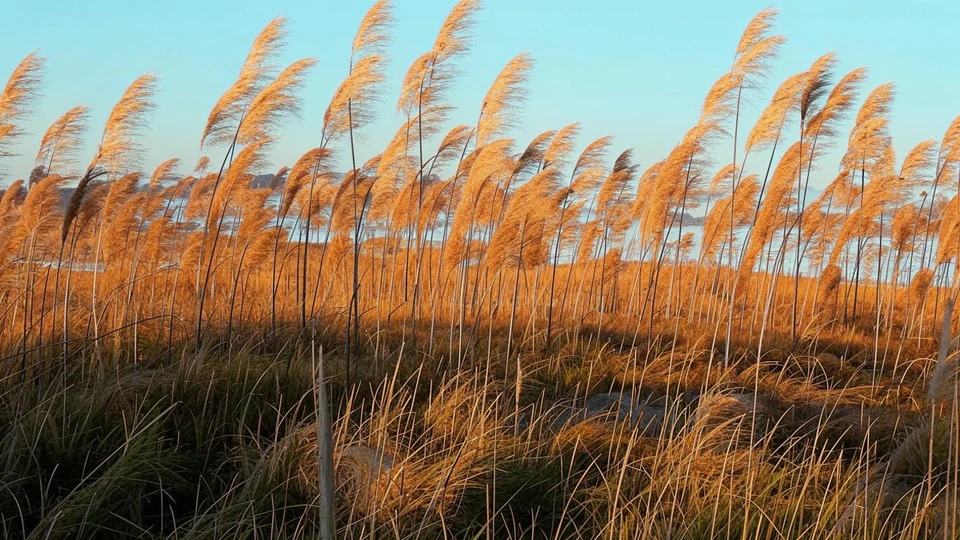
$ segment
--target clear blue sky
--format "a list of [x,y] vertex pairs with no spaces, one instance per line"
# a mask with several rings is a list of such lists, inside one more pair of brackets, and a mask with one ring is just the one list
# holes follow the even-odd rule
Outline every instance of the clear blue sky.
[[[148,150],[143,167],[148,170],[167,157],[181,157],[187,171],[200,155],[199,137],[211,105],[234,79],[254,36],[275,15],[289,16],[289,44],[283,56],[286,62],[309,55],[320,60],[306,87],[303,118],[287,124],[274,154],[275,165],[288,164],[317,142],[323,109],[345,73],[353,32],[369,4],[365,1],[250,1],[162,0],[156,3],[124,0],[49,0],[40,6],[27,0],[3,0],[4,33],[0,50],[0,79],[4,80],[21,57],[38,48],[48,60],[43,97],[15,158],[5,160],[3,182],[28,175],[39,137],[47,125],[68,108],[81,103],[92,108],[90,142],[92,146],[113,103],[133,78],[150,70],[161,77],[157,105],[144,141]],[[583,141],[610,133],[618,148],[635,147],[638,162],[645,166],[663,157],[696,119],[702,98],[713,80],[729,67],[737,39],[748,19],[768,4],[765,0],[648,2],[632,0],[486,0],[477,25],[473,50],[461,63],[463,74],[450,97],[458,109],[451,122],[473,123],[484,91],[501,67],[515,54],[528,50],[536,61],[522,126],[512,134],[522,146],[536,133],[580,120],[583,124]],[[781,12],[776,30],[788,39],[766,92],[754,98],[753,110],[765,104],[773,87],[787,75],[804,70],[821,53],[836,51],[843,72],[858,66],[870,67],[870,85],[893,80],[898,90],[892,126],[899,155],[921,139],[939,139],[952,118],[960,113],[960,63],[955,34],[960,15],[960,2],[921,0],[908,3],[896,0],[790,0],[774,4]],[[429,47],[454,0],[397,0],[389,85],[378,121],[367,129],[361,145],[361,160],[377,152],[400,123],[393,110],[401,75],[412,60]],[[833,172],[836,162],[823,162],[824,177]]]

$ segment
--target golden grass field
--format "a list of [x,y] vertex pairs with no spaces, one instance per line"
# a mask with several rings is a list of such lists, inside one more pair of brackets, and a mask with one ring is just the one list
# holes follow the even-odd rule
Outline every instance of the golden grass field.
[[[321,120],[319,145],[269,177],[265,157],[288,119],[297,114],[310,59],[276,66],[286,20],[275,19],[256,37],[236,79],[213,107],[201,136],[205,157],[189,172],[174,158],[150,172],[140,171],[141,142],[157,82],[142,75],[123,93],[100,132],[88,125],[83,105],[66,112],[40,138],[35,168],[5,188],[0,203],[0,537],[33,539],[352,538],[582,539],[591,538],[958,538],[960,414],[954,341],[960,229],[960,117],[943,137],[895,157],[889,127],[893,86],[864,89],[865,70],[838,73],[832,53],[770,90],[763,85],[784,39],[775,33],[775,11],[765,9],[747,24],[728,71],[708,90],[697,122],[662,160],[643,169],[606,137],[578,147],[578,124],[544,132],[530,142],[505,138],[516,123],[533,59],[517,55],[494,80],[472,126],[450,126],[448,94],[473,37],[478,0],[460,0],[440,29],[434,46],[409,66],[396,107],[404,121],[387,147],[374,156],[354,144],[383,95],[393,16],[390,0],[378,0],[362,20],[350,54],[350,68]],[[32,53],[17,66],[0,95],[0,157],[19,140],[42,83],[44,58]],[[814,168],[841,172],[816,196],[809,186]],[[765,104],[753,126],[741,122],[741,103],[748,98]],[[92,157],[77,151],[86,139],[100,140]],[[747,171],[748,158],[770,165]]]

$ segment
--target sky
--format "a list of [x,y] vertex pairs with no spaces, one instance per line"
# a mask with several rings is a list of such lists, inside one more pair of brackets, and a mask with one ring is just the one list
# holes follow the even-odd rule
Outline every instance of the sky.
[[[270,171],[293,163],[300,154],[318,144],[323,111],[346,72],[353,35],[371,0],[250,1],[168,0],[145,2],[125,0],[46,0],[40,9],[33,0],[0,0],[5,26],[0,49],[0,80],[4,80],[23,57],[35,49],[48,59],[41,98],[13,157],[0,161],[0,186],[29,173],[41,134],[54,119],[76,104],[91,107],[89,140],[79,164],[89,161],[106,116],[127,85],[143,72],[160,76],[157,104],[141,143],[147,148],[142,165],[146,172],[171,156],[183,159],[182,172],[188,173],[200,155],[221,156],[199,149],[200,136],[211,106],[236,77],[254,36],[276,15],[288,17],[288,44],[281,59],[285,64],[306,56],[319,59],[302,93],[305,104],[300,118],[285,123],[273,152]],[[538,133],[581,121],[581,146],[600,136],[613,135],[615,150],[635,148],[635,159],[643,168],[663,158],[696,121],[703,98],[713,81],[730,67],[739,35],[752,16],[770,4],[765,0],[654,2],[639,0],[486,0],[478,17],[471,52],[460,60],[461,74],[449,96],[456,108],[449,125],[474,123],[485,91],[501,68],[516,54],[529,51],[535,62],[520,123],[509,134],[521,148]],[[954,41],[955,22],[960,20],[960,2],[922,0],[787,0],[772,4],[780,11],[775,31],[788,39],[764,89],[748,97],[744,115],[747,127],[781,80],[805,69],[824,52],[836,52],[840,74],[864,65],[870,69],[867,89],[889,80],[898,87],[891,127],[898,156],[925,138],[938,140],[953,118],[960,114],[960,60]],[[430,47],[454,0],[396,0],[388,82],[376,121],[360,134],[359,163],[381,151],[402,120],[395,110],[400,80],[410,62]],[[823,183],[835,173],[838,161],[827,156],[814,183]]]

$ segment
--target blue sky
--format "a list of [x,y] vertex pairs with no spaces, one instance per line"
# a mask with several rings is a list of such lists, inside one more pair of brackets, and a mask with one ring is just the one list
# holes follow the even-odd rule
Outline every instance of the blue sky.
[[[40,7],[28,0],[4,0],[5,33],[0,51],[0,79],[4,79],[23,56],[38,48],[48,59],[43,98],[14,157],[3,162],[2,184],[28,174],[41,132],[52,120],[76,104],[92,107],[89,151],[80,155],[85,163],[109,110],[129,82],[147,70],[161,76],[156,108],[143,141],[148,150],[142,168],[149,170],[168,157],[181,157],[187,171],[201,154],[198,139],[210,108],[236,75],[252,39],[269,20],[279,14],[290,18],[284,62],[308,56],[320,59],[304,92],[306,105],[301,119],[288,122],[274,151],[274,165],[289,164],[317,142],[322,114],[331,94],[345,74],[353,32],[368,7],[368,2],[318,0],[289,2],[174,0],[147,2],[123,0],[49,0]],[[616,149],[635,148],[637,160],[644,167],[662,158],[696,119],[704,92],[729,66],[739,34],[749,19],[769,3],[763,0],[660,2],[617,0],[486,0],[477,25],[473,49],[461,62],[462,75],[449,97],[458,108],[450,123],[473,123],[485,89],[505,63],[517,53],[529,51],[536,62],[522,123],[512,134],[522,146],[537,133],[581,120],[584,143],[603,135],[614,135]],[[841,73],[862,65],[870,68],[869,86],[892,80],[899,89],[891,124],[899,155],[921,139],[937,139],[960,110],[960,60],[954,41],[955,24],[960,20],[960,1],[792,0],[773,4],[781,10],[776,30],[788,39],[765,92],[754,96],[747,110],[747,125],[781,79],[804,69],[823,52],[836,51]],[[379,151],[401,121],[394,111],[400,78],[410,62],[429,47],[454,0],[397,0],[389,83],[378,120],[367,129],[360,144],[360,162]],[[822,178],[832,177],[836,161],[821,162]]]

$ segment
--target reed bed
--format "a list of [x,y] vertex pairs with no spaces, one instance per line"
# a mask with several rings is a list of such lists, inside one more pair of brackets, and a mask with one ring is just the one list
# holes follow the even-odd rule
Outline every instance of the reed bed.
[[[440,28],[433,46],[414,61],[403,78],[396,107],[402,125],[380,154],[356,143],[385,98],[393,19],[391,0],[377,0],[359,24],[346,73],[318,124],[318,145],[274,173],[266,158],[289,118],[298,116],[311,57],[278,66],[287,21],[275,18],[257,35],[235,80],[210,110],[199,141],[207,154],[190,170],[176,158],[142,171],[142,146],[158,81],[151,73],[133,80],[110,112],[89,163],[77,151],[90,132],[87,107],[72,107],[42,134],[33,170],[0,195],[0,533],[6,538],[957,538],[960,413],[954,305],[960,274],[960,116],[939,141],[922,142],[898,160],[888,125],[896,89],[884,83],[860,98],[867,70],[836,73],[836,55],[828,53],[775,88],[749,132],[742,116],[743,103],[766,100],[768,78],[784,38],[775,33],[776,11],[764,10],[748,22],[728,70],[708,89],[696,122],[662,161],[643,167],[608,137],[583,143],[579,124],[555,126],[526,143],[508,137],[521,120],[535,59],[520,53],[496,75],[472,125],[449,126],[449,92],[475,39],[479,0],[460,0]],[[44,58],[32,53],[17,66],[0,94],[0,160],[21,140],[43,84]],[[841,172],[814,198],[810,178],[826,165]]]

